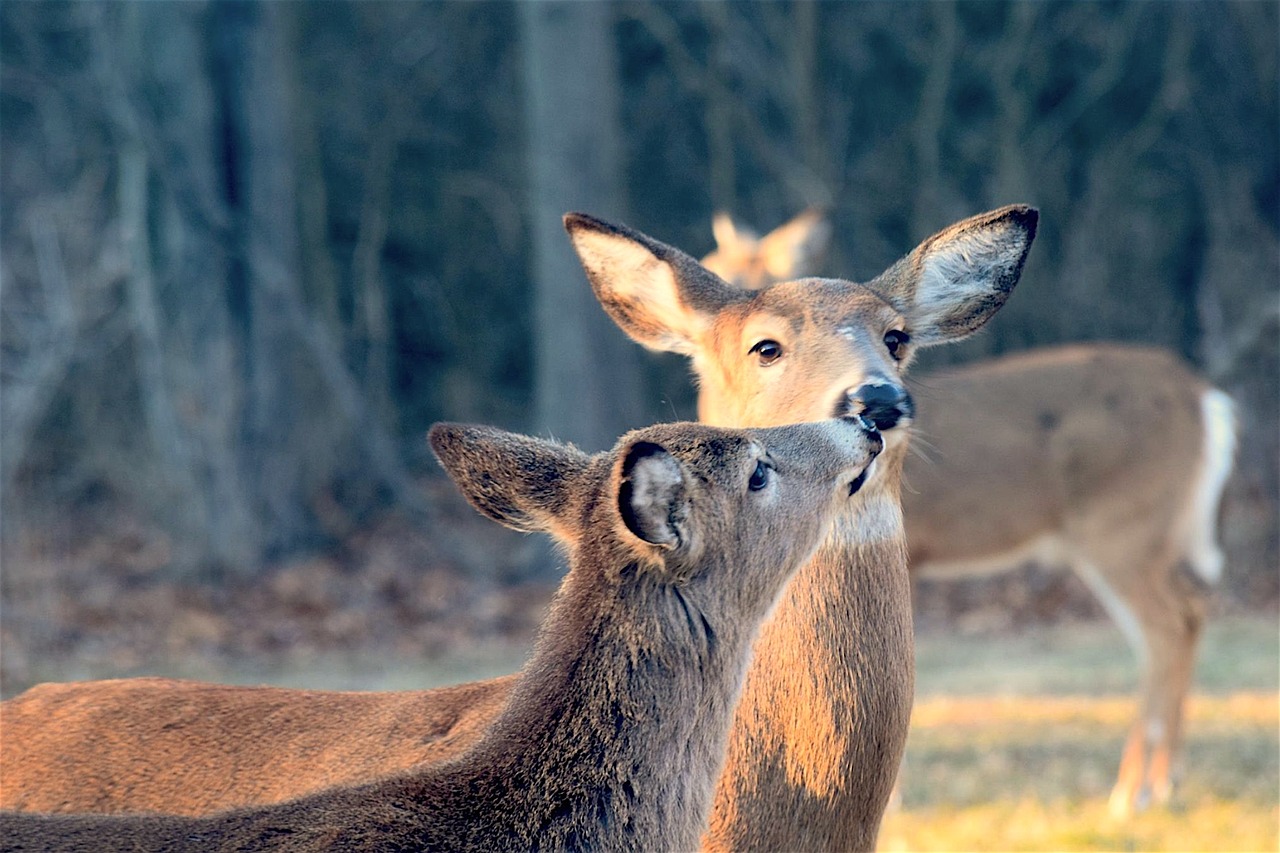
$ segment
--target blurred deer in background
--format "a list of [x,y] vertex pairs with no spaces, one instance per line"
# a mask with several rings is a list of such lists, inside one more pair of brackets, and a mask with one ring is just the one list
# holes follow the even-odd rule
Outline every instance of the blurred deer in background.
[[[926,450],[907,458],[902,498],[912,574],[920,577],[957,578],[1012,570],[1031,562],[1071,567],[1097,597],[1136,653],[1141,674],[1139,711],[1128,737],[1109,806],[1116,815],[1169,800],[1196,652],[1209,594],[1222,575],[1223,559],[1216,537],[1219,501],[1232,467],[1236,431],[1231,399],[1190,371],[1175,354],[1158,348],[1103,343],[1046,348],[932,373],[917,388],[918,415],[915,430]],[[816,273],[832,230],[815,211],[808,211],[759,240],[720,212],[715,219],[716,250],[703,261],[727,281],[752,289]]]
[[[437,424],[430,433],[433,448],[453,480],[480,512],[520,531],[552,531],[568,549],[570,566],[529,662],[483,740],[459,758],[358,787],[337,789],[292,802],[209,817],[0,814],[0,850],[341,850],[693,850],[704,831],[733,713],[757,631],[791,574],[814,552],[836,514],[851,503],[883,441],[873,426],[856,418],[747,431],[688,424],[659,425],[627,434],[611,452],[590,457],[571,447],[483,427]],[[272,772],[275,755],[258,754],[257,773]]]
[[821,268],[829,247],[832,229],[824,213],[812,207],[762,237],[737,223],[724,211],[716,213],[713,219],[713,234],[718,249],[702,259],[703,266],[731,284],[754,291],[774,283],[813,275]]
[[[1022,205],[974,216],[937,233],[867,285],[832,279],[803,279],[752,292],[730,285],[684,253],[637,232],[580,215],[566,216],[566,226],[600,303],[628,334],[645,346],[688,354],[699,379],[699,417],[717,425],[768,426],[860,413],[879,427],[886,444],[858,500],[848,506],[813,559],[800,570],[762,630],[733,728],[706,844],[713,849],[872,849],[904,749],[915,682],[910,597],[898,491],[914,404],[901,379],[917,349],[963,338],[985,324],[1013,292],[1034,236],[1038,213]],[[70,811],[170,810],[196,814],[247,803],[277,801],[327,785],[367,778],[375,765],[384,773],[454,756],[480,738],[515,681],[505,678],[441,691],[371,694],[220,687],[157,679],[40,686],[0,707],[10,752],[0,793],[6,808]]]

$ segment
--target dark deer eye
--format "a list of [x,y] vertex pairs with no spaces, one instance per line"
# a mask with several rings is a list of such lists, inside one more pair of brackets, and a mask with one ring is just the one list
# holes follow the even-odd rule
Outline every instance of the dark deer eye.
[[761,491],[767,486],[769,477],[768,473],[770,469],[763,461],[759,461],[749,480],[749,489],[752,491]]
[[905,331],[897,330],[890,330],[884,334],[884,342],[891,356],[895,358],[901,358],[901,349],[909,342],[910,337]]
[[757,343],[751,348],[750,353],[757,354],[761,364],[767,365],[772,363],[782,356],[782,347],[777,341],[766,339]]

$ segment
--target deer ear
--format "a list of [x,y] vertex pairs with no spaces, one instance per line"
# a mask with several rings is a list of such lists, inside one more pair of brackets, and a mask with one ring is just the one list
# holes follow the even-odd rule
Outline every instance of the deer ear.
[[583,214],[567,213],[563,221],[597,298],[608,314],[631,338],[651,349],[691,354],[718,310],[745,297],[683,252],[623,226],[610,224]]
[[925,346],[960,339],[978,330],[1003,306],[1019,279],[1038,224],[1038,211],[1025,205],[1012,205],[958,222],[924,241],[909,255],[901,260],[869,285],[882,293],[907,319],[912,341]]
[[679,549],[687,545],[689,532],[688,519],[690,508],[686,485],[687,476],[683,465],[660,445],[646,441],[638,441],[624,451],[619,467],[617,497],[619,513],[626,528],[639,540],[667,551]]
[[481,513],[511,528],[525,532],[545,531],[572,542],[580,533],[574,498],[577,486],[588,467],[591,457],[571,446],[516,434],[485,426],[438,423],[428,432],[431,447],[445,470],[468,501]]
[[727,211],[719,211],[713,215],[712,226],[713,236],[719,251],[736,250],[743,243],[755,244],[759,239],[757,235],[748,228],[739,228]]
[[816,274],[828,251],[832,234],[832,227],[821,210],[810,208],[772,231],[760,240],[759,250],[770,278],[776,281],[785,281]]

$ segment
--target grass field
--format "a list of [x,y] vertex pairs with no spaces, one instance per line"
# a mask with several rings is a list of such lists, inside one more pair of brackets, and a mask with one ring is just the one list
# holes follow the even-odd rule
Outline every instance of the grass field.
[[[1280,849],[1280,629],[1273,615],[1213,619],[1205,637],[1189,714],[1183,778],[1174,809],[1149,811],[1121,823],[1110,819],[1106,805],[1126,729],[1135,711],[1136,666],[1117,630],[1108,621],[1043,630],[975,636],[937,629],[917,639],[917,701],[901,785],[902,805],[887,816],[880,839],[880,850],[1164,850],[1275,851]],[[521,643],[472,644],[467,653],[426,660],[389,654],[324,655],[283,664],[241,662],[230,668],[206,661],[181,659],[166,666],[149,657],[145,670],[104,673],[62,661],[48,668],[30,667],[34,680],[162,673],[232,683],[272,683],[300,687],[378,690],[424,688],[515,671],[528,649]]]
[[1174,808],[1148,811],[1122,822],[1111,819],[1106,803],[1127,726],[1134,712],[1135,667],[1117,632],[1103,624],[998,638],[921,637],[918,646],[918,694],[901,787],[901,806],[887,816],[879,844],[882,850],[1159,850],[1275,851],[1280,841],[1280,635],[1273,619],[1222,619],[1211,625],[1197,669],[1196,688],[1190,707],[1182,780]]

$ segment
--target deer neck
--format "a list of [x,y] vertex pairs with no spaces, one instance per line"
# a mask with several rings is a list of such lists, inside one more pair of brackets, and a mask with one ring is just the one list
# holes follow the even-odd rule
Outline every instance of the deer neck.
[[[715,783],[722,767],[732,712],[741,689],[754,630],[743,630],[740,620],[712,619],[675,587],[631,580],[626,589],[579,585],[570,577],[545,622],[547,628],[505,712],[486,739],[515,814],[524,814],[522,821],[542,828],[537,847],[616,848],[621,837],[633,849],[693,849],[705,827]],[[556,756],[552,767],[546,768],[546,756]]]
[[824,544],[792,580],[758,637],[731,735],[727,761],[716,795],[709,834],[703,841],[708,849],[872,849],[904,748],[913,694],[914,664],[910,596],[898,485],[904,446],[882,455],[876,464],[885,466],[867,491],[833,527]]

